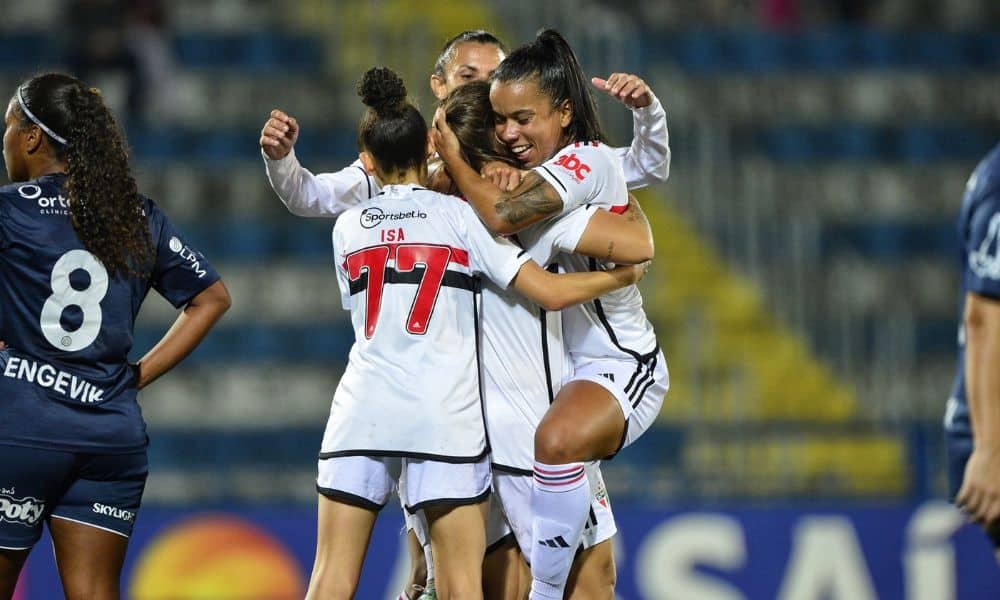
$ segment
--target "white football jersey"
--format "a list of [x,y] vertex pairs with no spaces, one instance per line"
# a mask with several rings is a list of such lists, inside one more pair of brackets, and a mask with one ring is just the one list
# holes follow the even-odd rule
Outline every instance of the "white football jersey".
[[[658,351],[655,333],[642,308],[642,299],[637,287],[633,285],[608,294],[600,298],[563,311],[564,342],[574,364],[605,358],[634,359],[644,363]],[[570,144],[557,153],[553,158],[534,169],[558,191],[563,201],[563,214],[580,206],[598,207],[610,210],[624,210],[628,202],[627,190],[621,164],[611,148],[596,142]],[[612,268],[613,264],[604,261],[564,252],[557,259],[567,272],[581,272]]]
[[510,242],[491,236],[466,202],[411,185],[387,185],[375,199],[348,210],[337,221],[333,233],[336,269],[344,307],[350,310],[356,341],[350,352],[348,365],[335,393],[320,456],[390,455],[469,463],[487,452],[480,392],[477,340],[479,329],[479,274],[485,275],[498,286],[507,287],[529,256]]
[[[484,405],[494,467],[507,472],[530,474],[533,466],[533,446],[534,432],[568,373],[568,362],[563,341],[561,313],[545,311],[515,291],[508,291],[486,282],[483,289],[483,340],[481,349],[484,389]],[[566,216],[534,225],[513,237],[535,261],[554,270],[557,266],[552,261],[561,252],[570,252],[574,250],[596,208],[581,207]]]

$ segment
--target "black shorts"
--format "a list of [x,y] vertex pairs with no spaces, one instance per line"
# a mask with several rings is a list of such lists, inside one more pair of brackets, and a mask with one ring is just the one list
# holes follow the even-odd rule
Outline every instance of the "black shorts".
[[100,454],[72,452],[5,445],[0,445],[0,549],[27,549],[32,547],[41,536],[43,522],[51,518],[65,519],[101,529],[126,537],[131,535],[147,477],[147,458],[145,450],[128,454]]

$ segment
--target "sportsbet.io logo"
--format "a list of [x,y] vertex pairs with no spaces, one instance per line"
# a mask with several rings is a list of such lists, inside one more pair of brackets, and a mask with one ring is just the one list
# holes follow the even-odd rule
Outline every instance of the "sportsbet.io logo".
[[417,218],[422,219],[427,219],[427,214],[421,211],[414,210],[396,213],[387,213],[378,207],[370,207],[363,210],[360,215],[360,223],[363,228],[370,229],[379,225],[386,221],[390,222]]
[[384,211],[377,207],[371,207],[363,210],[360,216],[360,223],[363,228],[370,229],[380,224],[385,216]]
[[45,506],[44,502],[32,497],[17,498],[7,495],[0,495],[0,521],[2,521],[30,526],[37,524],[43,515]]

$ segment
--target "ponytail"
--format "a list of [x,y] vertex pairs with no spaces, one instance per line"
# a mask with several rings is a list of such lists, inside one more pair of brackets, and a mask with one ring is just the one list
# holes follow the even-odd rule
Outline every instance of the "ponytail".
[[493,73],[491,81],[504,83],[515,82],[536,79],[539,91],[549,97],[553,109],[568,100],[573,110],[573,116],[566,130],[567,137],[573,142],[599,141],[606,142],[598,117],[595,103],[583,71],[572,49],[563,37],[552,28],[539,31],[534,41],[512,51]]
[[29,113],[45,124],[52,148],[57,158],[65,162],[67,169],[65,188],[73,227],[85,248],[96,257],[113,276],[147,276],[154,261],[154,249],[146,217],[130,167],[123,137],[113,116],[96,90],[67,75],[50,73],[33,77],[17,89],[25,118]]

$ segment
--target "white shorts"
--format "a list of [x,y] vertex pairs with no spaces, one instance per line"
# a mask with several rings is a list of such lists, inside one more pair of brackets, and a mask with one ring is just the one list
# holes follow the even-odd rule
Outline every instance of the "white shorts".
[[669,386],[669,375],[662,351],[644,363],[633,360],[603,359],[590,361],[576,365],[574,374],[570,380],[581,380],[590,381],[602,386],[617,399],[626,421],[626,426],[619,450],[631,444],[643,434],[657,418]]
[[419,543],[426,548],[430,543],[429,524],[423,511],[417,511],[412,513],[406,509],[406,470],[401,472],[397,486],[397,490],[404,517],[405,527],[407,531],[413,531]]
[[402,501],[407,511],[414,512],[433,505],[459,505],[474,504],[485,500],[490,492],[491,475],[488,456],[475,463],[451,463],[429,460],[394,457],[341,456],[318,460],[317,491],[326,497],[377,511],[385,506],[405,468],[405,482]]
[[[531,500],[533,481],[533,476],[494,471],[493,478],[494,493],[491,502],[491,513],[493,506],[501,506],[509,531],[513,532],[522,554],[526,558],[531,556],[532,542],[532,519]],[[597,462],[585,465],[592,494],[591,506],[582,536],[581,545],[584,550],[611,538],[618,531],[599,465]],[[501,528],[490,528],[491,523],[488,519],[487,534],[487,548],[496,545],[503,538],[490,537],[502,532]]]
[[[514,537],[513,532],[507,521],[502,505],[496,493],[493,493],[490,498],[486,521],[486,555],[505,544],[507,540]],[[494,472],[494,487],[496,484],[496,480],[498,473]]]

